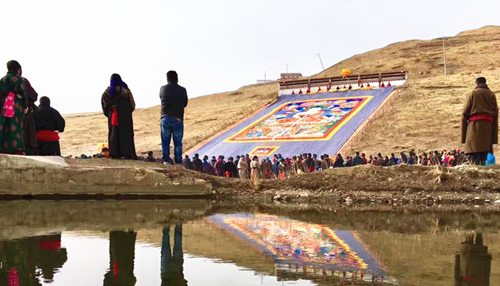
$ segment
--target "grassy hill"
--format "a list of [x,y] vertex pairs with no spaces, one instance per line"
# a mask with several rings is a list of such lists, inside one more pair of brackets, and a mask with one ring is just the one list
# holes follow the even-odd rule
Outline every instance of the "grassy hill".
[[[497,63],[500,62],[500,27],[487,26],[483,28],[464,32],[446,39],[447,67],[448,76],[444,78],[443,39],[438,39],[426,41],[414,40],[392,44],[384,48],[353,56],[325,70],[313,77],[338,76],[343,68],[350,68],[353,74],[373,73],[406,70],[410,72],[409,88],[400,91],[391,108],[379,117],[371,122],[360,140],[353,143],[353,149],[362,151],[369,154],[397,152],[410,149],[423,150],[438,150],[460,148],[460,120],[462,106],[465,95],[473,89],[475,77],[485,76],[492,90],[500,95],[500,68]],[[210,95],[192,99],[188,107],[185,122],[185,149],[246,117],[253,111],[272,102],[277,97],[277,83],[270,83],[243,87],[236,91]],[[95,153],[97,143],[107,141],[107,127],[105,117],[99,114],[66,115],[68,129],[62,137],[61,143],[63,154],[74,155]],[[161,150],[159,122],[160,106],[135,111],[134,116],[136,145],[138,152]]]

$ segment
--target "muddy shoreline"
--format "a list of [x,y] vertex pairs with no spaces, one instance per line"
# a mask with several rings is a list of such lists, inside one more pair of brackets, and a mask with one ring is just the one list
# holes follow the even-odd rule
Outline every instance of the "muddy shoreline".
[[500,205],[500,168],[492,167],[475,167],[469,166],[457,168],[445,168],[401,165],[393,167],[380,167],[366,166],[351,168],[336,169],[294,176],[283,180],[265,180],[257,183],[244,180],[205,176],[205,179],[209,180],[212,187],[211,192],[217,200],[238,201],[251,201],[260,202],[264,201],[293,202],[364,204],[374,203],[389,205],[407,205],[411,204],[430,205],[443,205],[447,204],[458,205]]

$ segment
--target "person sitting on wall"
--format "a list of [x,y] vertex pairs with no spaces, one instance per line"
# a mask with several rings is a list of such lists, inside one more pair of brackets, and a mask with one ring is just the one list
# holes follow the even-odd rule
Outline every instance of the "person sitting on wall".
[[149,151],[148,154],[147,159],[146,157],[145,162],[149,162],[154,163],[158,161],[153,157],[153,151]]
[[40,98],[40,104],[37,110],[35,111],[34,116],[37,134],[38,150],[40,155],[51,156],[61,156],[59,140],[59,133],[64,132],[65,126],[65,121],[58,111],[50,106],[50,99],[44,96]]

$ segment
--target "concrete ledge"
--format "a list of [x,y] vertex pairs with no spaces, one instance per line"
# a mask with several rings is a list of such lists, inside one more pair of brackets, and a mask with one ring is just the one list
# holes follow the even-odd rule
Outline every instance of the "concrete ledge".
[[7,197],[26,196],[63,196],[72,197],[97,195],[98,196],[110,196],[125,195],[130,196],[139,195],[160,197],[165,196],[206,196],[211,194],[211,184],[199,176],[181,168],[174,167],[168,168],[156,168],[151,165],[141,165],[131,161],[109,161],[124,165],[112,165],[107,167],[101,166],[69,165],[60,157],[40,157],[0,155],[0,200]]
[[69,166],[62,157],[52,156],[28,156],[8,155],[0,154],[0,166],[2,169],[9,168],[28,168],[26,167],[35,168],[63,168]]

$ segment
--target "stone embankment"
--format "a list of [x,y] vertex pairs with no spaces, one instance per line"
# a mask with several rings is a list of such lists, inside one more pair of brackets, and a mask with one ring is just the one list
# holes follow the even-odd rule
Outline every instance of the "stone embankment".
[[206,180],[194,177],[178,168],[169,169],[159,168],[149,168],[144,164],[123,165],[126,161],[111,165],[101,164],[97,160],[92,164],[68,164],[64,159],[55,157],[35,157],[0,155],[0,183],[0,195],[5,197],[14,196],[77,196],[137,196],[141,195],[148,196],[206,196],[210,194]]
[[220,200],[269,201],[336,202],[354,203],[359,202],[372,202],[398,204],[440,204],[453,203],[484,204],[500,204],[500,168],[467,166],[452,168],[413,166],[399,166],[387,168],[367,166],[336,169],[296,176],[282,180],[264,180],[256,183],[249,180],[231,179],[205,175],[178,167],[150,163],[115,160],[98,159],[80,160],[49,157],[29,157],[0,155],[0,181],[0,198],[34,197],[63,198],[162,198],[175,197],[208,198]]

